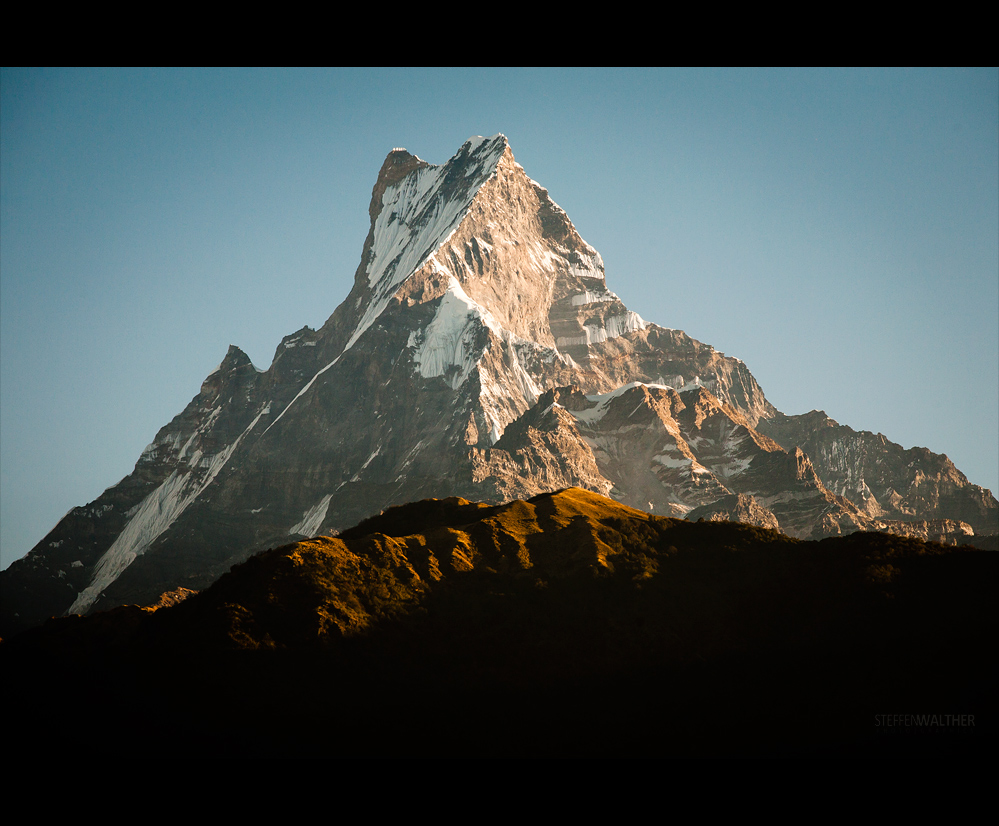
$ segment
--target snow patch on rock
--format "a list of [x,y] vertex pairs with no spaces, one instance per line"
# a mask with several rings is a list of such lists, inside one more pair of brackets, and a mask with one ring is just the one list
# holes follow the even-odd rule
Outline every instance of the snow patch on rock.
[[574,295],[571,300],[572,306],[582,306],[594,303],[617,301],[619,300],[618,296],[612,292],[608,291],[600,292],[595,292],[587,290],[580,294]]
[[647,383],[636,381],[621,386],[605,394],[586,395],[587,400],[596,404],[585,410],[571,410],[572,415],[579,421],[589,424],[595,423],[603,418],[606,414],[612,401],[635,387],[644,387],[662,389],[671,389],[664,385]]
[[558,347],[588,345],[598,343],[622,336],[628,333],[645,329],[649,324],[634,311],[627,311],[626,313],[609,317],[603,320],[603,324],[588,324],[583,327],[584,335],[580,336],[559,337],[556,343]]
[[[192,469],[182,473],[175,469],[169,477],[140,503],[135,513],[96,565],[89,586],[79,593],[66,614],[85,613],[107,587],[111,585],[132,562],[152,545],[200,495],[213,481],[228,461],[245,435],[250,432],[260,419],[261,411],[234,442],[215,455],[207,458],[207,470],[203,475]],[[178,457],[178,461],[182,459],[197,434],[207,432],[217,417],[217,408],[204,424],[191,436]],[[196,450],[196,458],[201,459],[201,450]],[[196,463],[193,453],[190,467]]]
[[597,278],[604,280],[605,276],[604,271],[604,265],[601,255],[590,247],[587,251],[578,253],[580,261],[570,261],[569,274],[579,278]]
[[332,494],[327,494],[314,506],[303,514],[303,519],[289,530],[289,535],[302,535],[310,538],[317,534],[326,515]]
[[419,331],[412,331],[407,346],[418,347],[413,357],[420,374],[426,378],[445,376],[453,390],[463,384],[481,356],[481,350],[476,351],[475,340],[482,324],[498,335],[502,335],[502,329],[488,311],[470,298],[455,278],[451,275],[448,288],[441,300],[434,318],[424,331],[421,339]]
[[[506,139],[500,134],[489,138],[471,138],[448,163],[442,166],[428,165],[415,170],[393,185],[386,187],[382,197],[382,207],[375,221],[367,274],[371,295],[369,303],[345,349],[349,349],[382,313],[401,284],[446,243],[457,229],[480,187],[495,174],[497,165],[507,146]],[[467,146],[469,157],[461,162],[466,165],[464,176],[472,180],[468,188],[462,188],[450,199],[439,197],[439,190],[448,176],[452,163],[465,152]]]

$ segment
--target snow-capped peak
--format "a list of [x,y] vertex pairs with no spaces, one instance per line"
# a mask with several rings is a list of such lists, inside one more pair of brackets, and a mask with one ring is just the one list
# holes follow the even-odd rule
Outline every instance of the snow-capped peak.
[[450,237],[458,227],[481,186],[495,174],[498,162],[509,145],[502,134],[487,138],[470,138],[444,166],[428,164],[414,169],[399,180],[385,187],[381,197],[381,205],[372,227],[372,244],[367,261],[367,279],[370,295],[367,305],[345,349],[349,349],[383,311],[401,284],[421,267]]

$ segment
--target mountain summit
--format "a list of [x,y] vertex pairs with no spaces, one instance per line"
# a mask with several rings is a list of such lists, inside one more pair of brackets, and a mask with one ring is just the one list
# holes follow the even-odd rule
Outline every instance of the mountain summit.
[[922,449],[905,450],[879,435],[855,432],[818,413],[786,417],[772,406],[745,365],[682,333],[654,325],[628,309],[607,286],[601,256],[578,235],[567,215],[515,160],[505,136],[470,138],[446,164],[435,166],[400,148],[388,153],[372,192],[369,230],[351,292],[319,331],[306,327],[280,341],[269,369],[260,371],[234,346],[185,410],[159,431],[128,476],[89,505],[72,509],[29,555],[1,574],[3,636],[52,616],[151,600],[174,587],[201,589],[254,552],[304,537],[336,533],[389,506],[423,498],[452,496],[497,503],[573,486],[608,495],[627,505],[669,516],[746,519],[803,538],[874,529],[938,539],[999,531],[999,504],[990,492],[969,483],[947,458]]

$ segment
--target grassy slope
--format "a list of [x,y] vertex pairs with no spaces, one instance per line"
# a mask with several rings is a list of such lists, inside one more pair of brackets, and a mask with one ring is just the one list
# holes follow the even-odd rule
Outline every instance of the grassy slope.
[[[58,621],[3,645],[5,668],[26,676],[11,698],[25,706],[33,734],[19,748],[87,734],[92,747],[145,749],[175,754],[676,756],[816,754],[969,754],[993,746],[995,726],[996,555],[883,535],[860,534],[821,542],[800,542],[764,529],[729,523],[691,523],[652,516],[580,489],[492,507],[450,498],[392,508],[336,538],[319,538],[259,554],[201,594],[167,610],[120,609],[90,618]],[[885,727],[877,714],[975,714],[974,727]]]

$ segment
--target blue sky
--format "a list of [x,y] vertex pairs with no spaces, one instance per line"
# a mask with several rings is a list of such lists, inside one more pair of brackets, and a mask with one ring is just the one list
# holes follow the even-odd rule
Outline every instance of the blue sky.
[[159,428],[182,410],[233,342],[266,368],[281,337],[304,326],[319,327],[348,293],[368,227],[367,206],[378,169],[389,150],[401,146],[433,163],[444,163],[470,135],[507,134],[516,159],[546,188],[605,260],[609,287],[647,320],[678,329],[745,361],[775,405],[788,414],[822,409],[841,423],[946,454],[977,484],[999,488],[999,70],[900,70],[44,70],[2,69],[0,84],[0,551],[3,567],[30,550],[70,507],[87,503],[127,474]]

